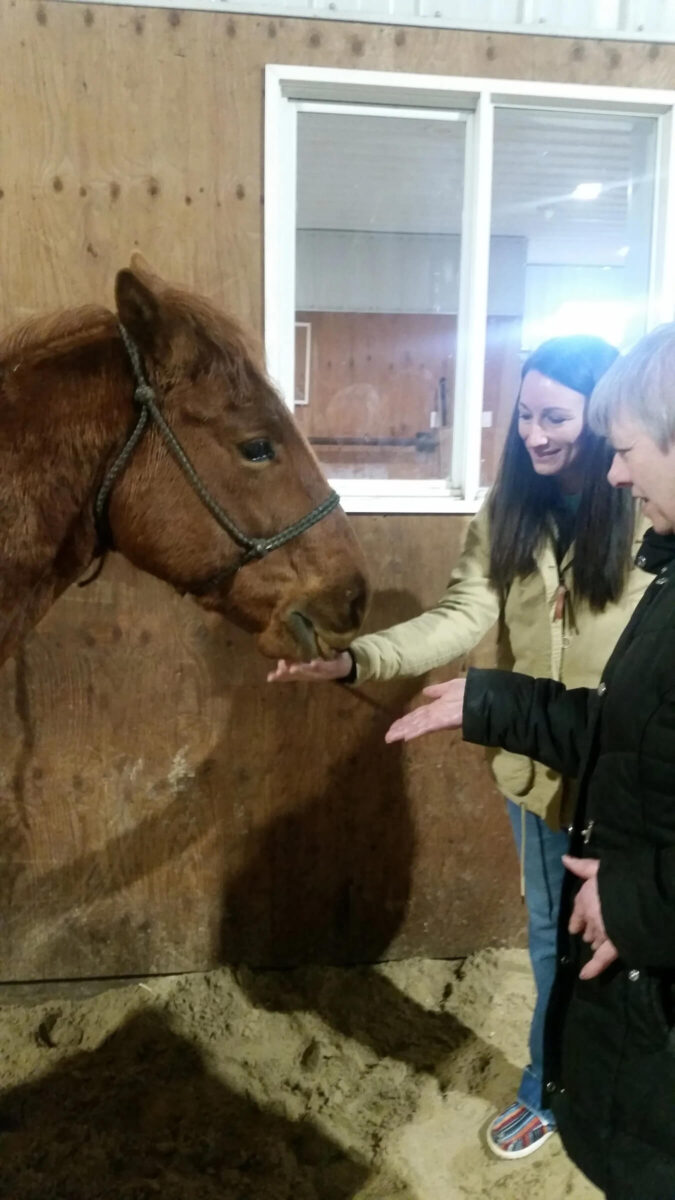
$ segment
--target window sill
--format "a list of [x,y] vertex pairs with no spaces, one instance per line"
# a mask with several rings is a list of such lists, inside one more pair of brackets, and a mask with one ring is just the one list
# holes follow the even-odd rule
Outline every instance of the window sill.
[[487,489],[482,489],[474,500],[465,499],[444,480],[402,480],[344,479],[330,479],[330,484],[339,494],[344,511],[353,514],[474,514],[480,508]]

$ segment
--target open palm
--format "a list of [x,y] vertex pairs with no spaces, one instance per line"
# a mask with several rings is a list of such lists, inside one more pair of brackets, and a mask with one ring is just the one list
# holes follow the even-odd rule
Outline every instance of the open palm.
[[461,727],[464,695],[467,679],[461,678],[423,688],[423,695],[429,698],[431,702],[420,706],[393,723],[385,735],[385,742],[408,741],[428,733]]
[[330,659],[316,659],[306,662],[298,662],[282,659],[278,661],[276,667],[268,673],[267,678],[268,682],[317,682],[341,679],[350,674],[352,667],[352,660],[348,652],[344,651]]

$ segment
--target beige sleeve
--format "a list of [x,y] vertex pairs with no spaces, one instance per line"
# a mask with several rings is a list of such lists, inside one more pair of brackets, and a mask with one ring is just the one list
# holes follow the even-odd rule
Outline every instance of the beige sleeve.
[[399,676],[417,676],[431,669],[448,663],[475,647],[500,616],[498,596],[488,579],[489,553],[487,507],[485,503],[469,526],[463,551],[452,573],[447,590],[437,605],[418,616],[381,632],[357,638],[350,646],[356,665],[356,684],[372,679],[386,680]]

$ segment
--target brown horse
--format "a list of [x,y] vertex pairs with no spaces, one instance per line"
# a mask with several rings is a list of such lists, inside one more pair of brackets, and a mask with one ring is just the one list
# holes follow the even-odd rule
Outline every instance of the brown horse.
[[259,648],[267,655],[301,657],[348,643],[362,622],[367,592],[361,551],[309,448],[237,325],[206,301],[159,281],[137,257],[116,279],[117,314],[92,306],[32,321],[0,342],[0,662],[6,658],[56,599],[107,548],[114,548],[135,564],[258,635]]

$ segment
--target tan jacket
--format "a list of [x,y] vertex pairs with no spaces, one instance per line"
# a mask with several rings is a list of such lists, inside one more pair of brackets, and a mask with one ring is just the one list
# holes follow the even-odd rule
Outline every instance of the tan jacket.
[[[561,618],[556,619],[556,598],[561,581],[571,586],[572,544],[558,569],[553,539],[545,543],[536,557],[536,571],[512,583],[502,613],[496,591],[489,582],[489,546],[488,507],[485,503],[468,528],[464,550],[452,573],[447,590],[437,605],[423,614],[384,631],[356,639],[350,647],[356,663],[356,683],[418,675],[448,663],[472,650],[499,619],[498,666],[538,677],[554,678],[569,687],[597,687],[605,663],[652,576],[633,566],[620,601],[598,614],[569,594]],[[525,757],[499,749],[488,752],[496,782],[504,794],[547,820],[555,828],[568,817],[568,803],[563,806],[563,782],[555,772]],[[648,522],[639,519],[636,530],[635,549],[636,553]]]

